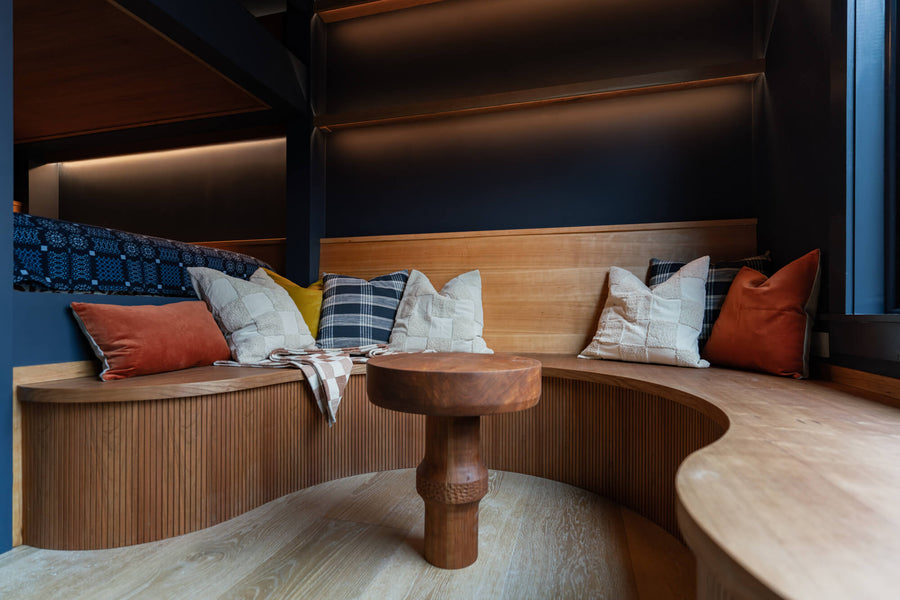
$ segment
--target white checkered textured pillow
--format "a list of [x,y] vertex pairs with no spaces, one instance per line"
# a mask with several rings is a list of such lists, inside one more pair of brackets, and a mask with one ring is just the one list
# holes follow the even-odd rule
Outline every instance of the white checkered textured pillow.
[[323,275],[324,287],[322,307],[318,336],[319,347],[327,349],[356,347],[372,344],[384,344],[388,342],[399,303],[408,278],[408,271],[402,270],[368,280],[329,273]]
[[399,306],[390,339],[389,349],[404,352],[432,350],[446,352],[492,353],[483,339],[483,316],[480,272],[476,270],[458,276],[447,283],[439,294],[424,274],[416,270],[412,270]]
[[707,256],[688,263],[669,279],[652,290],[627,270],[612,266],[609,273],[610,285],[608,299],[601,315],[596,334],[590,344],[578,357],[585,358],[596,358],[691,367],[708,367],[710,363],[699,357],[698,338],[702,326],[709,260]]
[[[720,261],[710,265],[707,279],[704,320],[699,340],[701,350],[711,335],[713,326],[718,317],[731,284],[738,271],[744,266],[749,267],[762,273],[767,276],[771,275],[772,265],[772,260],[768,252],[763,255],[755,256],[732,261]],[[685,265],[684,262],[651,258],[648,276],[648,285],[652,289],[665,281]]]
[[203,267],[188,267],[197,295],[206,302],[225,335],[234,360],[243,363],[257,362],[264,359],[274,350],[280,348],[315,348],[315,343],[301,314],[287,292],[273,281],[261,269],[253,275],[255,283],[234,278],[219,271]]

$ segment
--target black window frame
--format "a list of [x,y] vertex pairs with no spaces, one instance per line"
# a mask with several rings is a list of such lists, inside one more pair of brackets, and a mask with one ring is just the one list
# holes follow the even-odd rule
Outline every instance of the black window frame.
[[888,0],[885,5],[886,28],[885,33],[885,86],[886,90],[885,107],[885,273],[885,313],[900,314],[900,199],[898,195],[897,177],[900,172],[900,152],[897,145],[900,138],[900,104],[897,91],[898,71],[900,64],[900,37],[900,15],[898,15],[898,0]]

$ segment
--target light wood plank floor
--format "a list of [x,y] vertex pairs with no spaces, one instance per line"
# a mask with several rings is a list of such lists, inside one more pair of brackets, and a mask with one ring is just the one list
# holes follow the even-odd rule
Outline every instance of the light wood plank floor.
[[422,559],[424,505],[415,492],[415,472],[409,469],[356,476],[323,484],[285,496],[229,521],[201,531],[162,541],[112,550],[68,552],[41,550],[24,545],[0,556],[0,598],[30,599],[241,598],[273,599],[388,598],[480,599],[573,598],[645,599],[694,597],[694,561],[688,550],[667,533],[640,516],[594,494],[558,482],[501,471],[491,471],[489,492],[480,505],[479,559],[474,565],[454,572],[435,568]]

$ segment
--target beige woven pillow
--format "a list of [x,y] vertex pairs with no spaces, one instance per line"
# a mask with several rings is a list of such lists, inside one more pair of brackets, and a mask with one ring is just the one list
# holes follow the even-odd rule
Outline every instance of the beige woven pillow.
[[483,316],[480,272],[476,270],[462,274],[448,282],[439,294],[424,274],[416,270],[412,270],[398,308],[388,347],[394,351],[410,352],[430,350],[448,352],[492,353],[483,339]]
[[315,342],[301,314],[287,292],[279,286],[261,269],[254,273],[252,282],[232,277],[216,270],[203,267],[188,267],[197,295],[207,303],[217,322],[224,333],[234,360],[243,363],[257,362],[266,358],[272,350],[280,348],[303,349],[315,347]]
[[651,290],[638,278],[625,269],[611,267],[609,275],[610,286],[609,295],[598,324],[598,329],[590,344],[578,357],[595,358],[690,367],[708,367],[709,363],[699,356],[698,341],[703,321],[709,260],[707,256],[688,263],[669,279]]

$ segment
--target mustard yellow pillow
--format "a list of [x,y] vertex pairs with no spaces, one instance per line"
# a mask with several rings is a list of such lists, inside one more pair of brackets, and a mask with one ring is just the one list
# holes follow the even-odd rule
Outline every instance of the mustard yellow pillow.
[[323,282],[322,278],[305,288],[268,269],[262,268],[274,282],[287,291],[301,313],[313,337],[317,337],[323,294]]

